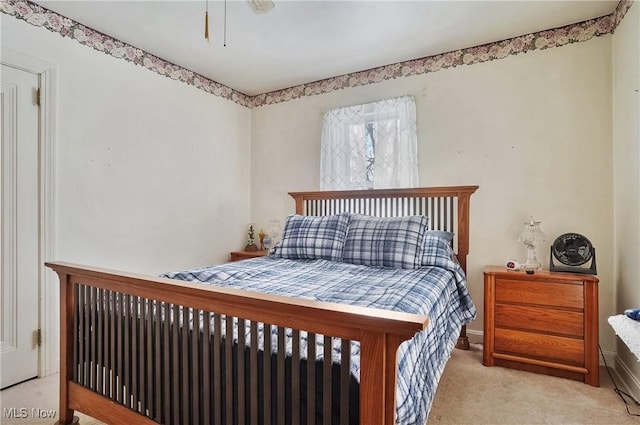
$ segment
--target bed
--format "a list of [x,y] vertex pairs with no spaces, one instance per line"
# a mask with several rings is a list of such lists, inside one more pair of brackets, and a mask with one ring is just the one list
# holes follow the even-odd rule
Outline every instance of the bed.
[[[392,217],[428,216],[425,230],[446,232],[454,238],[446,242],[455,256],[429,267],[370,267],[370,253],[358,260],[337,261],[333,258],[293,258],[285,243],[263,258],[166,274],[162,277],[144,276],[60,262],[47,263],[58,275],[61,283],[60,424],[73,423],[76,410],[108,423],[235,424],[296,424],[300,423],[365,424],[424,423],[441,372],[457,337],[458,348],[469,347],[463,325],[474,318],[475,310],[466,290],[464,276],[469,248],[469,203],[478,186],[292,193],[296,207],[292,220],[339,223],[373,220],[393,221]],[[435,291],[457,299],[454,311],[432,311],[433,306],[422,307],[420,299],[440,296],[419,293],[414,303],[407,294],[375,293],[387,282],[399,282],[394,286],[421,287],[413,281],[424,268],[443,285]],[[434,369],[426,385],[429,394],[412,402],[414,372],[424,365]],[[357,296],[343,297],[344,290],[326,289],[332,283],[361,289]],[[285,287],[284,270],[306,284]],[[442,315],[440,340],[430,340]],[[352,281],[344,276],[364,275],[364,280]],[[329,280],[312,289],[322,276]],[[438,247],[443,240],[434,233]]]

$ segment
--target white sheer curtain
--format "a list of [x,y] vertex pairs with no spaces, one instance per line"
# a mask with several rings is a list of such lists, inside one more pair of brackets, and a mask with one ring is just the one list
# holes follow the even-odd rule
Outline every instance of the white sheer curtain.
[[325,115],[322,129],[321,156],[321,190],[337,190],[404,187],[414,187],[418,185],[418,168],[415,100],[411,95],[372,103],[329,110]]

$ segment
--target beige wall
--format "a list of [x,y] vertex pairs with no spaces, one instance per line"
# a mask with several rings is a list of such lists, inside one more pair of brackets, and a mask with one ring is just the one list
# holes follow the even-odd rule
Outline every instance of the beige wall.
[[[626,308],[640,308],[640,110],[640,97],[638,93],[640,86],[640,5],[636,4],[629,10],[613,37],[613,112],[614,184],[615,269],[615,281],[616,291],[615,298],[616,312],[621,314]],[[640,400],[640,364],[637,359],[622,342],[618,341],[616,368],[636,397]]]
[[[425,186],[473,184],[480,186],[471,203],[471,249],[468,272],[470,290],[479,310],[479,318],[469,327],[478,336],[482,328],[483,283],[482,271],[485,264],[503,264],[510,257],[525,260],[525,248],[516,240],[523,222],[532,215],[540,221],[550,244],[559,234],[572,231],[586,235],[597,249],[600,286],[600,322],[602,347],[610,352],[615,348],[614,336],[605,319],[614,312],[613,269],[613,197],[611,119],[611,36],[603,36],[590,41],[542,51],[536,51],[486,63],[445,70],[425,75],[398,79],[254,109],[252,119],[252,219],[259,224],[274,218],[282,219],[294,209],[286,191],[319,189],[319,158],[322,115],[326,109],[408,94],[416,96],[419,145],[420,183]],[[549,248],[547,244],[539,249],[539,259],[548,267]]]
[[55,193],[55,259],[145,273],[157,273],[194,266],[227,261],[229,250],[240,248],[245,240],[244,234],[249,217],[249,195],[250,173],[247,162],[250,152],[250,110],[234,103],[84,46],[72,40],[2,13],[2,47],[55,65],[57,78],[56,90]]

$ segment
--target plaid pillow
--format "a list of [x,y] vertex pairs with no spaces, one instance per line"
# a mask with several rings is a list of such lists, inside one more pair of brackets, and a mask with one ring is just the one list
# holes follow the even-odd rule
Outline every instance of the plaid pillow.
[[410,269],[421,267],[420,255],[423,239],[429,219],[425,216],[412,216],[381,218],[355,214],[351,217],[343,254],[343,262],[361,265]]
[[291,259],[323,259],[337,261],[342,261],[342,256],[349,220],[349,214],[344,213],[330,216],[317,216],[289,215],[286,219],[282,239],[270,254],[275,257]]
[[447,242],[452,243],[455,235],[453,232],[438,230],[427,230],[425,234],[426,235],[430,235],[441,238],[446,240]]
[[421,262],[422,266],[435,266],[447,268],[450,263],[455,257],[453,250],[449,242],[445,239],[436,235],[426,232],[422,249],[422,258]]

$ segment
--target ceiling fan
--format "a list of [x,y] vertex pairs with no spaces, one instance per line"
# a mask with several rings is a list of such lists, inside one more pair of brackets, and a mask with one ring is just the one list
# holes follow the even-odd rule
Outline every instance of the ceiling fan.
[[275,5],[273,1],[269,0],[247,0],[251,7],[255,13],[265,13],[272,9]]

